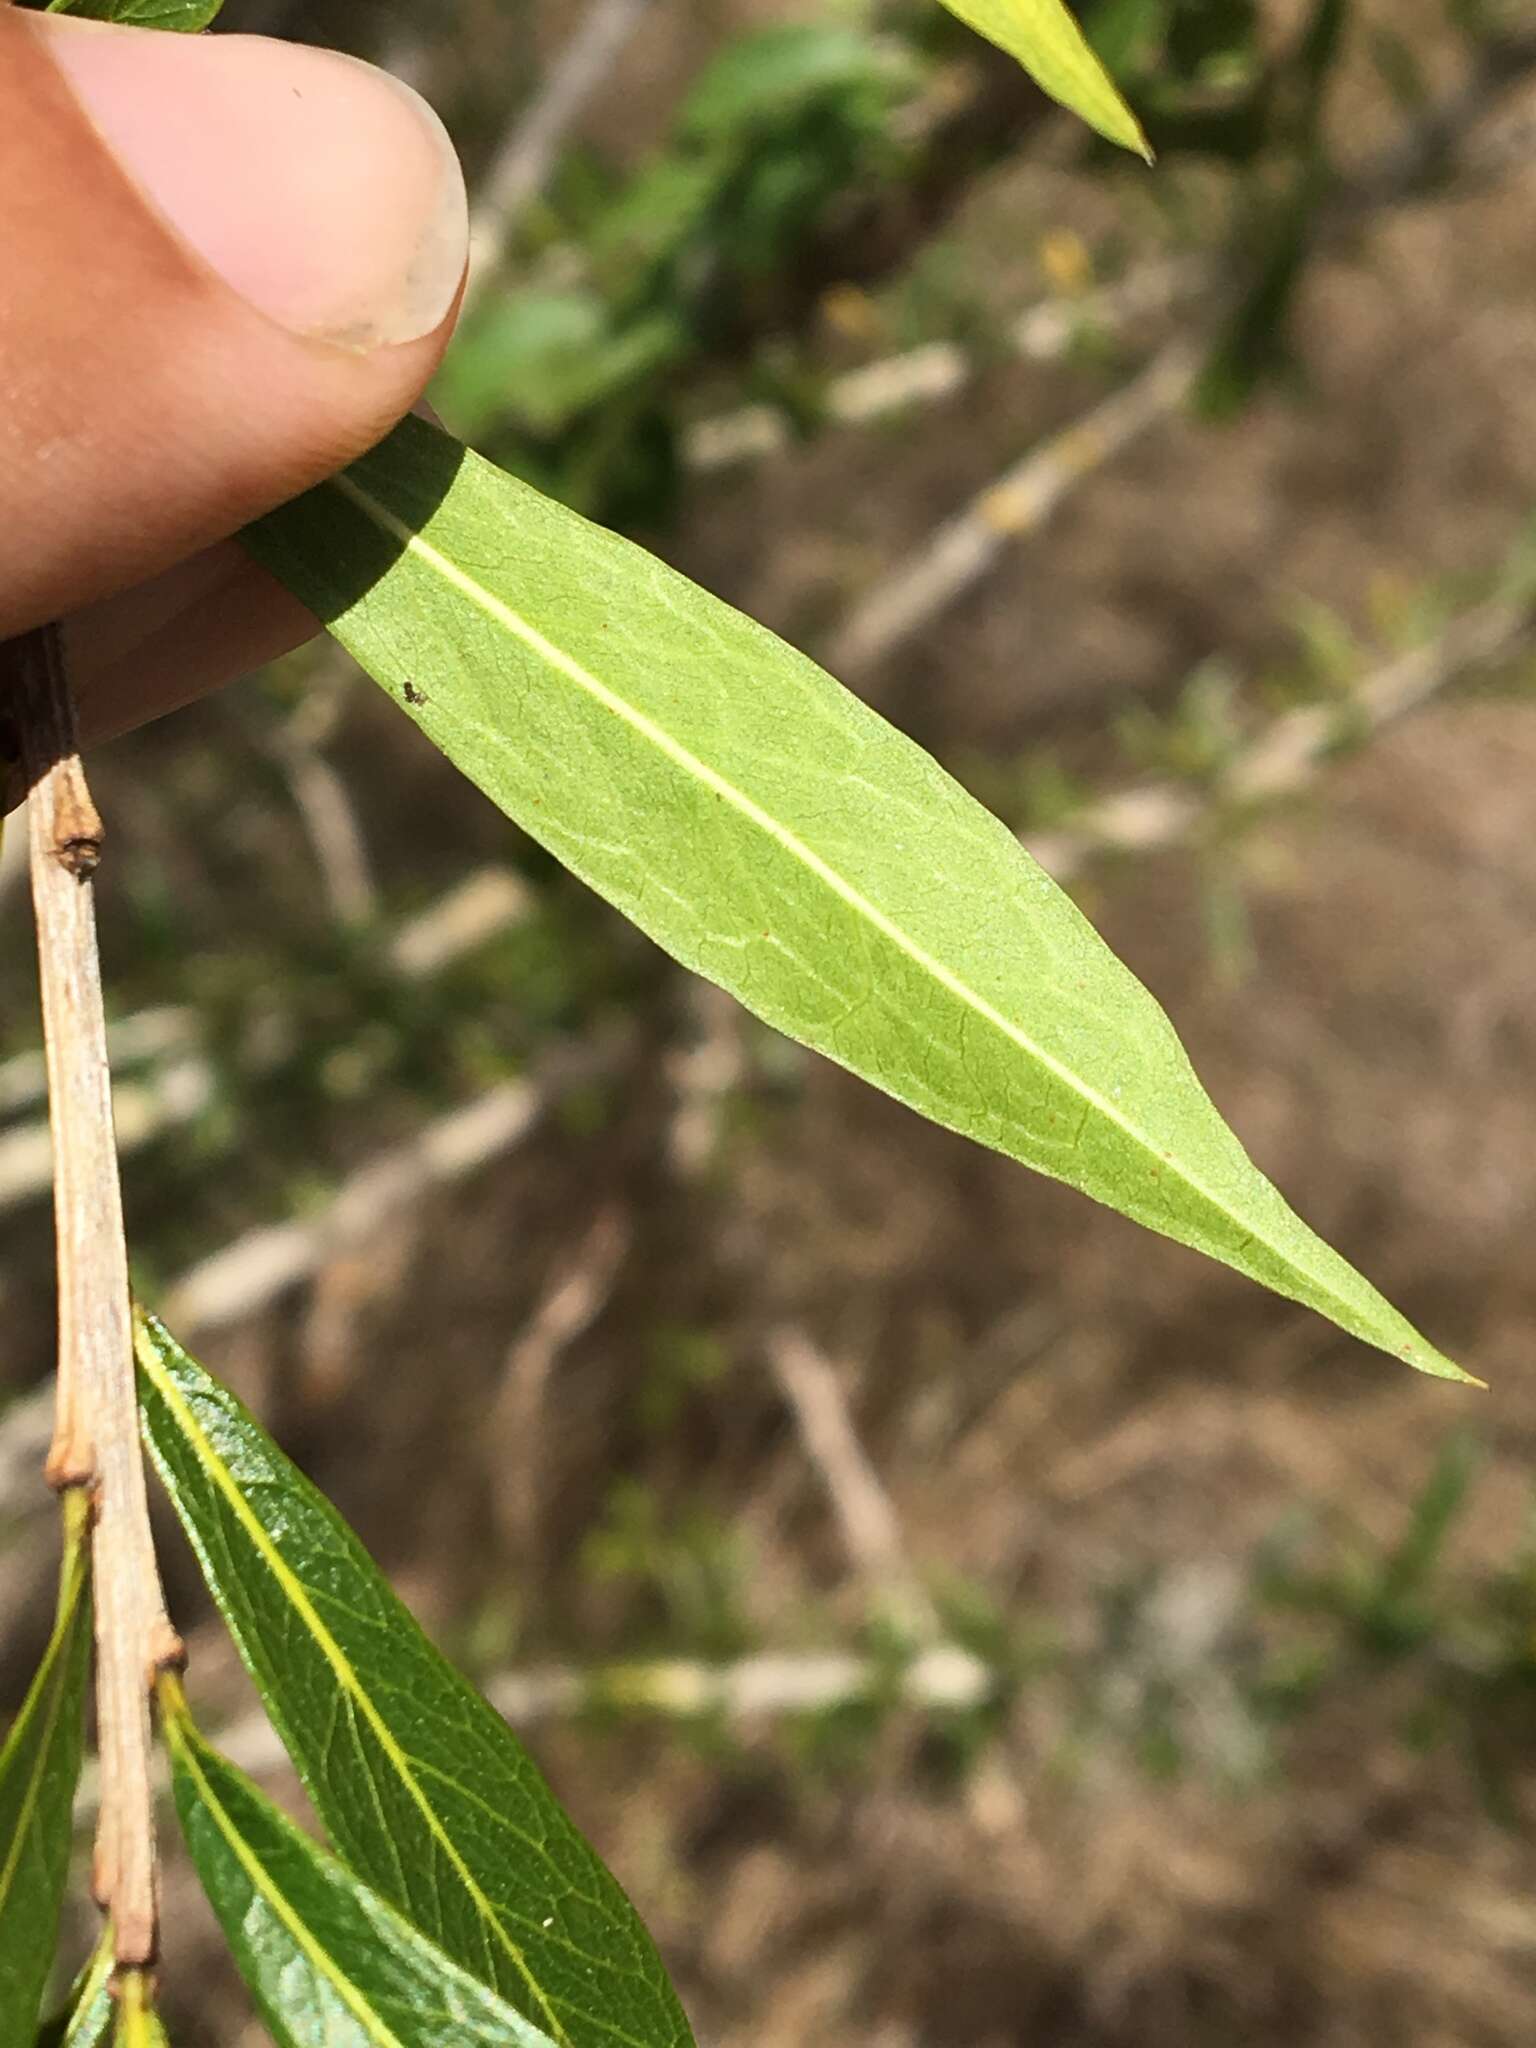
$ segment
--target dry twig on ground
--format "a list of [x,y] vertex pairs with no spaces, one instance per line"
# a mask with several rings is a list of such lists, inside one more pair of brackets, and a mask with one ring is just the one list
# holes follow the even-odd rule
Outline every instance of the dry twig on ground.
[[1331,757],[1418,708],[1467,672],[1512,654],[1529,639],[1532,627],[1532,599],[1499,596],[1453,619],[1431,641],[1384,664],[1342,698],[1285,712],[1234,754],[1215,778],[1203,787],[1167,780],[1149,782],[1091,803],[1060,827],[1024,836],[1025,847],[1058,882],[1072,881],[1095,856],[1149,853],[1192,842],[1221,818],[1248,806],[1279,800],[1308,786]]
[[[824,1712],[875,1697],[918,1712],[961,1711],[986,1704],[998,1691],[1002,1675],[973,1652],[942,1639],[919,1649],[904,1666],[848,1650],[764,1652],[717,1664],[694,1659],[669,1659],[588,1667],[556,1666],[505,1671],[484,1681],[485,1696],[512,1725],[522,1727],[571,1719],[598,1706],[685,1720],[720,1716],[737,1725],[768,1722],[792,1715]],[[286,1757],[266,1717],[252,1713],[219,1732],[220,1749],[243,1768],[256,1774],[285,1768]]]
[[[128,1156],[202,1113],[216,1090],[215,1070],[201,1049],[196,1012],[183,1006],[163,1006],[131,1014],[108,1027],[108,1048],[115,1071],[141,1063],[151,1069],[143,1078],[118,1082],[114,1094],[118,1157]],[[532,891],[509,869],[492,866],[475,870],[433,903],[400,924],[384,950],[389,969],[407,982],[424,980],[524,922],[532,910]],[[38,1122],[0,1132],[0,1211],[45,1194],[53,1176],[51,1141],[46,1124]],[[47,1089],[42,1056],[23,1052],[0,1065],[0,1115],[14,1114],[42,1101]]]
[[[1173,415],[1194,387],[1217,330],[1220,309],[1232,303],[1232,292],[1215,257],[1183,277],[1184,294],[1203,308],[1191,331],[1174,337],[1143,369],[1079,420],[1054,434],[979,491],[963,509],[946,519],[856,601],[831,639],[825,660],[835,674],[853,679],[867,673],[928,625],[993,567],[1009,544],[1037,534],[1070,493],[1106,467],[1151,428]],[[1528,119],[1483,123],[1536,64],[1536,39],[1522,38],[1500,43],[1467,83],[1424,111],[1405,141],[1386,150],[1333,191],[1318,211],[1313,234],[1334,237],[1424,191],[1431,176],[1463,161],[1486,176],[1511,161],[1531,132]],[[703,443],[716,466],[741,452],[717,431]],[[933,396],[947,395],[948,371],[933,378]]]
[[471,212],[469,274],[464,306],[467,311],[492,281],[505,258],[523,212],[547,182],[557,154],[585,108],[615,66],[650,5],[652,0],[593,0],[528,107],[513,125],[481,185]]
[[930,1639],[938,1634],[937,1616],[909,1558],[894,1505],[858,1436],[836,1369],[799,1328],[783,1327],[771,1333],[766,1346],[770,1366],[794,1417],[806,1454],[821,1480],[836,1515],[852,1566],[876,1603],[914,1637]]
[[539,1424],[551,1375],[562,1356],[599,1317],[610,1299],[633,1239],[632,1222],[617,1204],[604,1205],[573,1251],[559,1261],[528,1321],[508,1349],[499,1388],[486,1418],[485,1446],[494,1475],[494,1505],[508,1554],[526,1563],[537,1541],[541,1501]]
[[835,674],[855,678],[871,670],[982,577],[1009,545],[1040,531],[1070,491],[1102,469],[1145,432],[1174,413],[1190,391],[1200,367],[1204,348],[1197,338],[1180,336],[1170,343],[1135,378],[993,480],[962,511],[941,524],[922,545],[892,568],[852,610],[830,644],[826,662]]
[[[1132,323],[1169,310],[1208,286],[1211,266],[1199,257],[1154,260],[1114,284],[1076,296],[1046,299],[1025,309],[1008,327],[1007,344],[1020,359],[1036,364],[1061,361],[1084,335],[1119,334]],[[821,399],[820,416],[830,425],[862,426],[918,405],[935,403],[953,397],[978,375],[979,363],[975,353],[958,342],[942,339],[871,362],[834,378]],[[798,439],[794,425],[781,409],[759,402],[695,422],[683,435],[683,458],[690,470],[709,473],[783,453]]]

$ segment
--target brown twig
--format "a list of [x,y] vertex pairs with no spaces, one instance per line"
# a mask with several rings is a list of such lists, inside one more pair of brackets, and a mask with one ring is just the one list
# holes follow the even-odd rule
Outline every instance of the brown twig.
[[540,1423],[549,1383],[560,1360],[603,1313],[611,1299],[633,1240],[632,1221],[616,1203],[604,1204],[574,1250],[557,1265],[526,1324],[508,1348],[501,1383],[486,1419],[484,1433],[488,1467],[496,1474],[495,1513],[509,1553],[525,1563],[533,1556],[540,1522],[542,1453]]
[[[1015,316],[1004,330],[1003,345],[1015,356],[1033,364],[1060,363],[1085,336],[1116,335],[1208,293],[1217,265],[1213,258],[1185,255],[1152,259],[1117,282],[1079,295],[1064,294],[1035,301]],[[862,426],[919,406],[952,399],[979,376],[987,357],[961,340],[936,340],[866,363],[833,377],[818,400],[818,422],[836,426]],[[800,437],[794,418],[780,406],[756,402],[694,421],[682,435],[682,459],[690,471],[707,474],[786,452]]]
[[[768,1336],[768,1362],[794,1415],[807,1456],[822,1481],[838,1519],[849,1559],[869,1593],[920,1653],[907,1676],[944,1671],[944,1682],[975,1686],[974,1701],[985,1696],[984,1668],[946,1639],[941,1618],[911,1561],[896,1506],[860,1440],[838,1372],[801,1329],[785,1326]],[[973,1820],[985,1833],[1000,1834],[1023,1826],[1027,1812],[1024,1788],[1005,1755],[982,1760],[967,1786],[966,1801]],[[963,1676],[956,1654],[970,1665]]]
[[[108,1027],[108,1048],[115,1073],[143,1064],[150,1069],[140,1081],[118,1079],[113,1090],[119,1160],[203,1113],[218,1080],[201,1042],[196,1012],[179,1006],[159,1006],[119,1019]],[[435,902],[400,925],[384,952],[384,964],[405,982],[422,982],[531,917],[535,898],[525,883],[505,868],[488,866],[468,875]],[[0,1131],[0,1212],[45,1194],[52,1185],[52,1149],[46,1122],[33,1122]],[[23,1052],[0,1064],[0,1120],[47,1100],[46,1064],[40,1055]],[[280,1012],[276,1030],[263,1051],[247,1059],[243,1072],[269,1073],[292,1021]]]
[[501,1081],[467,1104],[446,1113],[405,1140],[370,1157],[311,1218],[257,1227],[196,1264],[162,1297],[166,1319],[182,1332],[223,1329],[273,1304],[284,1292],[315,1279],[333,1259],[365,1253],[382,1229],[437,1187],[458,1181],[513,1148],[534,1128],[546,1103],[546,1094],[532,1080]]
[[824,1486],[838,1520],[849,1559],[876,1600],[916,1640],[936,1640],[940,1634],[938,1618],[909,1557],[895,1506],[859,1437],[837,1371],[800,1328],[785,1325],[770,1334],[766,1348],[769,1365],[793,1415],[806,1453]]
[[[681,1719],[720,1717],[732,1723],[760,1724],[788,1716],[825,1712],[865,1699],[880,1698],[920,1714],[971,1710],[999,1697],[1008,1685],[1007,1671],[947,1637],[917,1645],[905,1663],[850,1648],[765,1650],[726,1663],[683,1657],[589,1666],[553,1665],[507,1669],[481,1682],[486,1698],[510,1724],[521,1729],[574,1719],[594,1708]],[[242,1769],[259,1776],[282,1770],[288,1759],[266,1715],[255,1710],[219,1730],[219,1749]]]
[[1532,635],[1534,592],[1517,589],[1488,600],[1453,619],[1430,641],[1392,659],[1337,699],[1284,711],[1234,754],[1205,788],[1160,778],[1094,800],[1058,827],[1022,836],[1027,850],[1062,885],[1074,880],[1093,858],[1111,855],[1142,855],[1193,843],[1235,813],[1295,795],[1309,786],[1339,751],[1358,747],[1386,726],[1422,707],[1453,681],[1519,650]]
[[1180,334],[1141,371],[1082,417],[1036,446],[976,495],[960,512],[941,523],[919,548],[900,560],[853,608],[832,641],[827,660],[832,673],[844,678],[865,675],[981,578],[1012,544],[1038,533],[1077,486],[1115,459],[1139,437],[1177,412],[1196,380],[1203,357],[1198,339]]
[[366,841],[346,784],[318,747],[302,732],[298,718],[268,737],[266,747],[284,780],[312,850],[320,883],[334,922],[343,928],[365,926],[378,915],[379,899]]
[[58,1386],[55,1433],[45,1469],[52,1486],[91,1488],[95,1510],[92,1544],[98,1731],[103,1790],[94,1873],[95,1895],[114,1920],[116,1961],[127,1968],[154,1960],[157,1916],[149,1692],[152,1673],[181,1650],[165,1613],[149,1524],[133,1371],[127,1259],[112,1120],[111,1093],[91,879],[101,856],[102,828],[81,769],[60,633],[47,626],[0,649],[0,676],[11,683],[5,701],[26,786],[53,1149],[58,1287]]

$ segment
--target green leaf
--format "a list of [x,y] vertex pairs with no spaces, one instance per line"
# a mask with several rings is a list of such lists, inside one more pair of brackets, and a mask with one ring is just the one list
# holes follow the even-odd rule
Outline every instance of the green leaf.
[[87,1560],[89,1503],[82,1489],[64,1494],[65,1544],[56,1621],[48,1647],[0,1755],[0,2042],[22,2042],[32,2038],[55,1951],[60,1910],[72,1844],[72,1810],[83,1746],[84,1705],[91,1639]]
[[224,1931],[238,1968],[279,2048],[552,2048],[551,2039],[453,1961],[374,1891],[302,1833],[239,1770],[204,1741],[186,1711],[175,1680],[159,1688],[178,1814],[199,1878]]
[[864,30],[828,23],[801,22],[780,24],[730,39],[691,85],[677,120],[677,133],[686,143],[740,155],[744,142],[767,131],[787,131],[790,123],[819,102],[863,92],[879,107],[884,96],[911,74],[911,60],[899,47]]
[[1058,0],[944,0],[944,4],[961,20],[1016,58],[1043,90],[1108,139],[1152,161],[1152,153],[1140,125],[1084,37],[1072,13]]
[[615,326],[602,297],[588,289],[557,292],[528,291],[491,299],[458,336],[433,390],[433,401],[469,432],[478,424],[508,418],[535,434],[553,434],[675,353],[686,336],[681,323],[667,313],[643,317],[624,327]]
[[687,966],[721,983],[765,1019],[936,1120],[1047,1173],[1330,1317],[1344,1328],[1434,1374],[1464,1377],[1289,1210],[1219,1118],[1162,1011],[1013,837],[931,759],[807,659],[630,544],[543,498],[420,421],[409,420],[357,467],[264,520],[248,536],[255,553],[319,616],[449,757],[524,828]]
[[1103,66],[1112,73],[1138,61],[1165,35],[1170,15],[1178,0],[1099,0],[1084,14],[1091,45]]
[[196,33],[209,26],[221,10],[223,0],[49,0],[45,11],[70,13],[89,18],[154,29]]
[[646,2048],[689,2048],[692,2037],[649,1937],[620,1888],[564,1814],[527,1754],[495,1711],[433,1648],[340,1517],[234,1398],[188,1357],[154,1319],[135,1319],[146,1439],[223,1614],[323,1823],[343,1858],[423,1933],[559,2043],[605,2041]]
[[109,1923],[93,1955],[78,1976],[62,2011],[38,2030],[33,2048],[103,2048],[113,2029],[114,2007],[110,1992],[110,1981],[114,1965],[112,1931]]

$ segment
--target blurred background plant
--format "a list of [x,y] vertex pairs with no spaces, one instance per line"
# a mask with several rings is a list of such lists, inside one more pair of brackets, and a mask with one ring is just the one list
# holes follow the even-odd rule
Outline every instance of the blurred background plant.
[[[1082,12],[1160,151],[1156,175],[1088,139],[1003,60],[920,0],[453,0],[432,10],[334,0],[228,0],[226,26],[337,43],[409,75],[450,119],[477,192],[472,290],[435,399],[451,427],[807,646],[926,744],[1024,835],[1169,1007],[1225,1111],[1314,1222],[1495,1384],[1487,1401],[1394,1374],[1313,1320],[875,1098],[696,987],[506,826],[335,653],[317,649],[102,755],[93,776],[116,838],[103,907],[131,1228],[146,1293],[266,1417],[370,1540],[419,1612],[520,1723],[657,1933],[704,2041],[927,2044],[1523,2043],[1536,2015],[1536,1554],[1533,1533],[1536,1138],[1533,597],[1536,593],[1536,18],[1508,0],[1099,0]],[[47,1148],[16,834],[0,877],[7,1001],[0,1033],[0,1287],[9,1335],[0,1428],[0,1624],[20,1675],[46,1632]],[[172,1871],[176,2039],[257,2044],[188,1881]],[[168,1534],[177,1606],[234,1753],[282,1780]]]

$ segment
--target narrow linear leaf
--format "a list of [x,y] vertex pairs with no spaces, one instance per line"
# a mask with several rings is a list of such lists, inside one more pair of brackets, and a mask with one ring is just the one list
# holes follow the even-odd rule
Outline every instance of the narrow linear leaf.
[[1140,126],[1062,0],[942,0],[953,14],[1018,60],[1043,91],[1074,112],[1101,135],[1151,161],[1152,151]]
[[113,1963],[112,1931],[109,1923],[93,1955],[76,1980],[62,2011],[38,2029],[33,2048],[102,2048],[111,2035],[115,2010],[109,1989]]
[[220,1608],[325,1828],[345,1861],[430,1939],[557,2043],[616,2043],[638,2048],[691,2048],[692,2036],[648,1934],[618,1885],[573,1826],[503,1719],[435,1650],[338,1514],[249,1415],[148,1316],[135,1323],[146,1440]]
[[223,0],[48,0],[44,11],[70,13],[88,18],[147,28],[185,32],[196,32],[208,27],[221,11]]
[[1165,1014],[1013,837],[929,757],[806,658],[636,547],[545,499],[420,421],[409,420],[359,465],[252,528],[250,544],[464,772],[526,830],[686,965],[722,984],[762,1017],[937,1121],[1055,1177],[1330,1317],[1348,1331],[1435,1374],[1465,1378],[1299,1219],[1252,1164],[1200,1085]]
[[203,1740],[187,1713],[178,1684],[162,1682],[161,1701],[178,1814],[198,1875],[228,1940],[237,1966],[279,2048],[552,2048],[551,2040],[429,1941],[382,1898],[294,1826],[240,1771]]
[[72,1809],[83,1749],[84,1707],[91,1637],[87,1560],[89,1503],[78,1488],[63,1496],[65,1539],[57,1615],[48,1647],[0,1755],[0,2044],[31,2040],[55,1954],[60,1910],[72,1846]]

